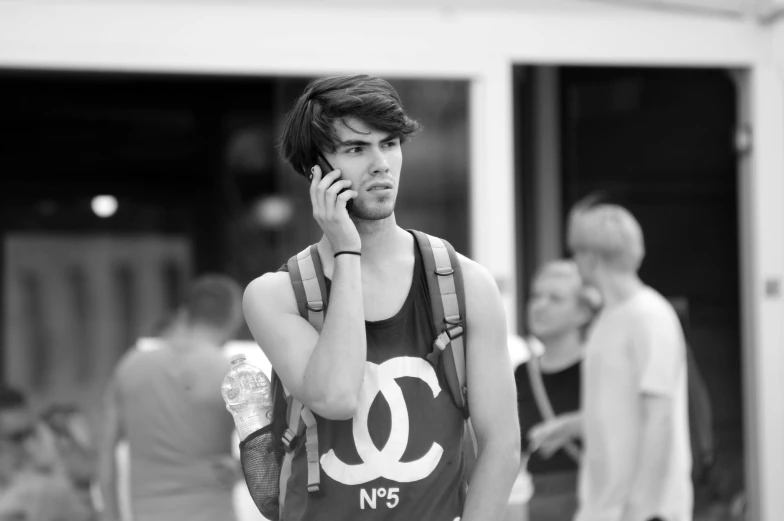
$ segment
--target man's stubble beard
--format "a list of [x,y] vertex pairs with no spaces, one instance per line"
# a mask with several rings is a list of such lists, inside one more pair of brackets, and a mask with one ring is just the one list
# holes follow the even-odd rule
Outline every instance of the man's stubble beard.
[[385,204],[372,207],[368,207],[362,202],[355,200],[351,211],[349,212],[350,216],[369,221],[376,221],[386,219],[394,213],[396,203],[396,199],[389,204]]

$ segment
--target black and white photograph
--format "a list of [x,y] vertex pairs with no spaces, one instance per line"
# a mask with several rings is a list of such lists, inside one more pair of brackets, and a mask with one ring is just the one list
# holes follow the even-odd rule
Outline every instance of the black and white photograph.
[[141,0],[0,0],[0,521],[781,521],[784,516],[784,177],[784,0]]

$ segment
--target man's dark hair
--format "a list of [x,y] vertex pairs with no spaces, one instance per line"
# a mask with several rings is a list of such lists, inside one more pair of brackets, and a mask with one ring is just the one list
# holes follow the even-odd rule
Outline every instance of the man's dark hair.
[[317,163],[318,153],[334,153],[338,139],[333,124],[350,116],[359,119],[373,129],[391,134],[405,142],[421,131],[421,125],[406,115],[398,93],[387,81],[367,75],[322,77],[309,83],[287,116],[279,147],[282,157],[299,173],[308,178],[310,174],[310,168]]
[[27,406],[27,402],[25,395],[20,391],[11,387],[2,385],[4,386],[0,386],[0,410],[19,409]]
[[199,277],[190,285],[182,307],[186,313],[188,321],[192,324],[200,324],[221,329],[233,326],[237,319],[241,302],[241,290],[238,284],[231,278],[221,274],[207,274]]

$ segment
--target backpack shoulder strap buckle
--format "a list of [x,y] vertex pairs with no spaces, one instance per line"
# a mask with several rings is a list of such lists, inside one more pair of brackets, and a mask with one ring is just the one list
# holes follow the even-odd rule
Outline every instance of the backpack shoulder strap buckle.
[[293,447],[293,443],[297,436],[291,429],[292,428],[287,428],[283,434],[281,439],[284,446],[286,452],[291,452]]
[[305,305],[307,310],[314,313],[320,313],[324,310],[324,306],[323,301],[319,300],[318,301],[308,302]]
[[296,438],[297,440],[300,423],[300,417],[304,408],[302,403],[292,396],[289,408],[287,422],[287,427],[282,436],[281,440],[285,448],[286,452],[291,452],[293,449]]
[[462,331],[462,324],[463,324],[461,316],[458,314],[455,315],[445,316],[444,321],[447,325],[452,327],[447,327],[448,330],[455,329],[456,327],[460,327]]
[[449,336],[450,340],[454,340],[458,338],[463,336],[464,332],[462,325],[462,323],[458,323],[452,327],[445,330],[445,333]]
[[325,279],[317,245],[313,244],[298,254],[290,258],[287,264],[300,315],[305,318],[319,333],[323,326],[327,309],[328,295]]
[[434,344],[439,351],[443,351],[449,343],[463,336],[464,330],[461,324],[459,324],[452,327],[447,328],[438,335],[434,343]]

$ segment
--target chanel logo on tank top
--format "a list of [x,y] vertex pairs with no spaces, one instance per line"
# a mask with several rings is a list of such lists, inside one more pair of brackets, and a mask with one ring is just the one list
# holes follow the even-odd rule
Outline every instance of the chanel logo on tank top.
[[[405,377],[419,378],[429,386],[435,399],[441,392],[436,374],[432,366],[424,359],[412,357],[397,357],[378,365],[367,361],[365,377],[360,393],[356,414],[353,419],[353,439],[362,464],[344,464],[332,449],[321,457],[321,464],[324,472],[336,481],[348,485],[361,485],[382,477],[402,484],[421,480],[429,476],[438,465],[444,451],[438,443],[434,441],[425,455],[413,461],[402,462],[401,459],[407,448],[409,436],[409,413],[403,393],[395,379]],[[371,438],[368,426],[368,419],[372,405],[380,392],[391,410],[391,427],[388,439],[382,448],[378,449]]]

